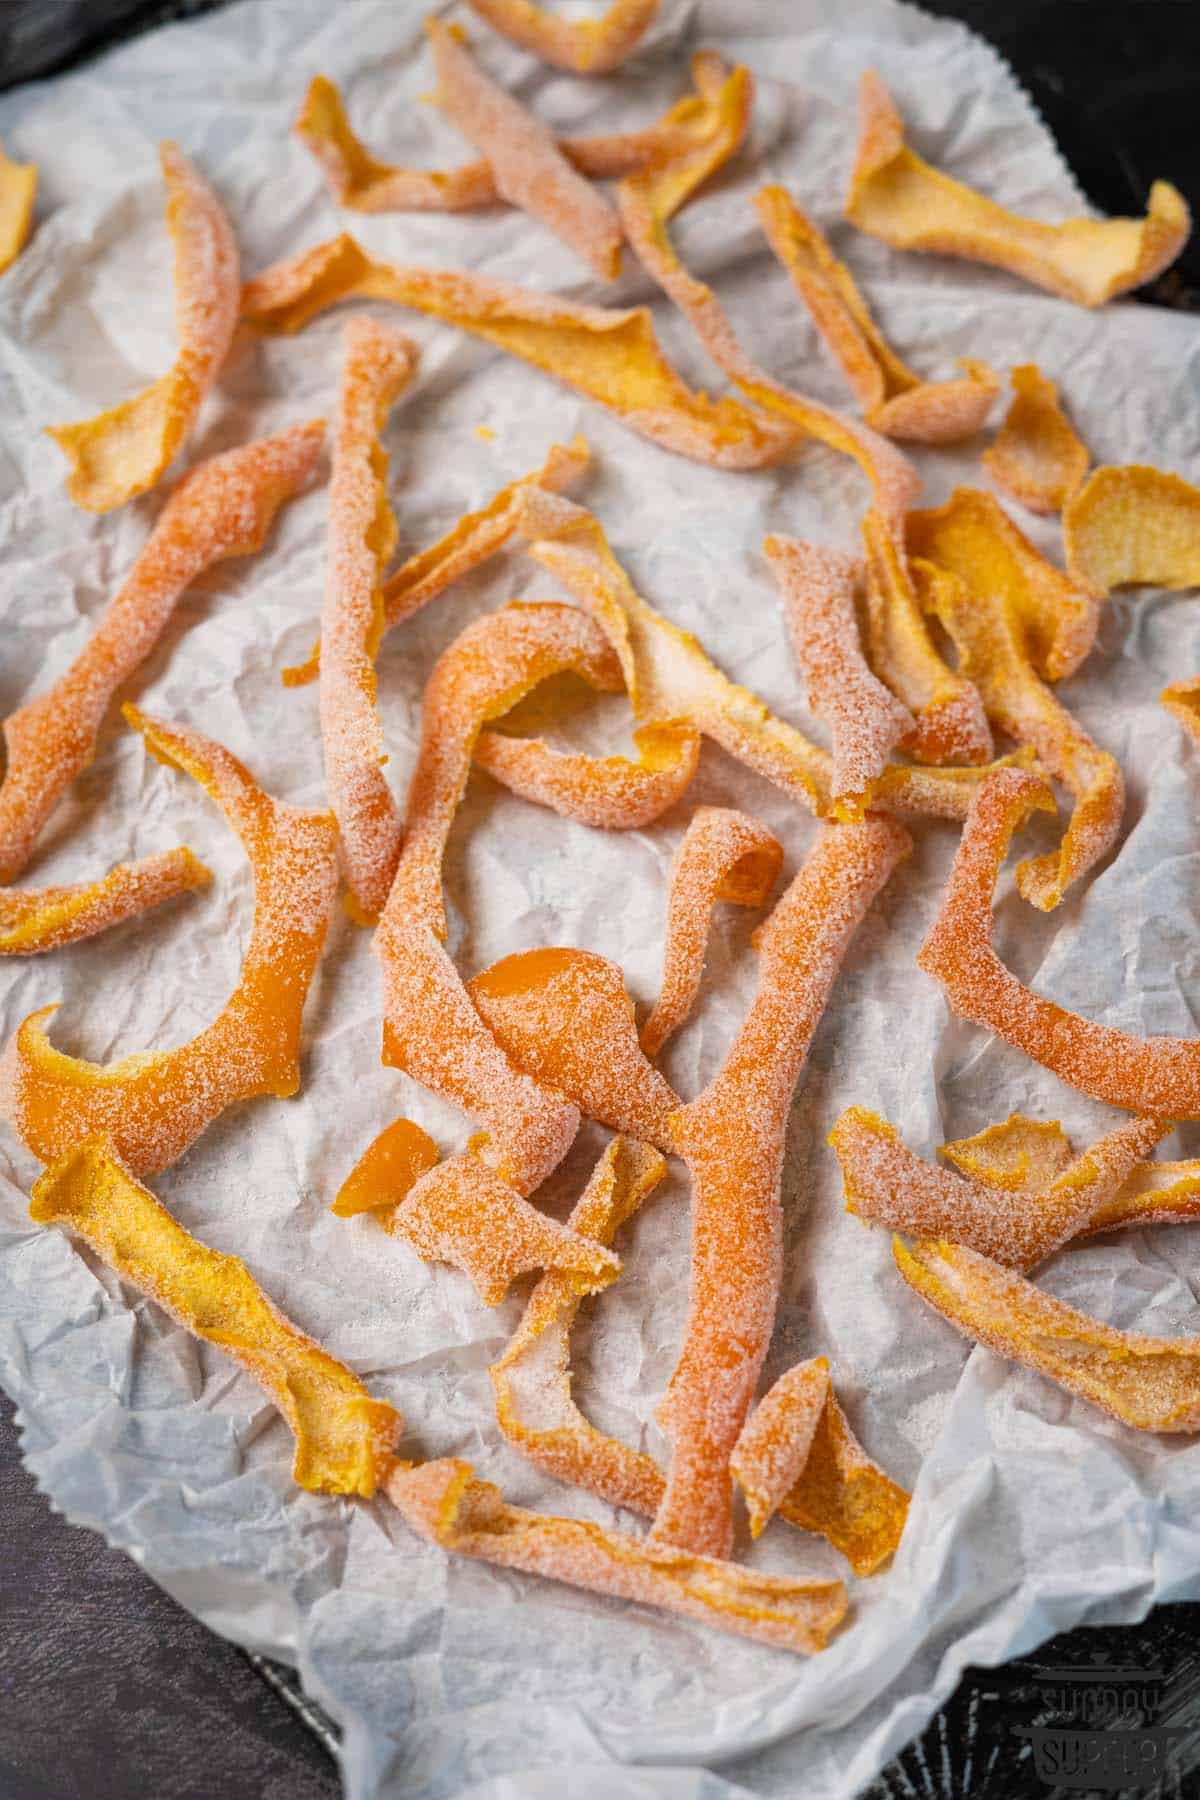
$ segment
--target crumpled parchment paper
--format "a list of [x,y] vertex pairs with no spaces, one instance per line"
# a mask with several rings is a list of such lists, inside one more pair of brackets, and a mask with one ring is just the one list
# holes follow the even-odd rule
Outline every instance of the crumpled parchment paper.
[[[952,827],[929,823],[853,945],[794,1104],[785,1180],[787,1270],[768,1375],[823,1351],[863,1443],[915,1495],[906,1539],[890,1572],[852,1585],[853,1620],[811,1663],[645,1611],[444,1556],[413,1537],[389,1509],[304,1495],[290,1483],[290,1434],[250,1380],[25,1213],[32,1161],[6,1132],[0,1198],[0,1376],[20,1406],[28,1464],[56,1506],[126,1549],[187,1607],[237,1641],[290,1660],[345,1729],[345,1786],[355,1800],[528,1800],[569,1790],[573,1800],[851,1796],[924,1722],[967,1664],[997,1662],[1078,1621],[1138,1618],[1154,1601],[1200,1594],[1200,1448],[1187,1440],[1138,1437],[1039,1379],[966,1346],[899,1282],[886,1236],[846,1216],[827,1130],[845,1103],[877,1107],[923,1152],[1019,1108],[1062,1120],[1080,1143],[1112,1120],[1013,1051],[949,1020],[939,989],[913,965],[955,845]],[[601,298],[566,249],[520,213],[341,219],[288,123],[313,72],[342,82],[356,126],[381,156],[439,164],[463,151],[421,93],[431,86],[417,3],[249,0],[0,101],[0,129],[12,154],[42,165],[42,223],[0,288],[0,699],[6,711],[65,666],[143,543],[161,494],[97,520],[68,503],[61,458],[40,428],[108,405],[168,366],[174,330],[155,141],[176,135],[217,185],[233,216],[248,273],[349,225],[380,252]],[[684,84],[685,52],[703,42],[749,62],[760,82],[754,145],[677,227],[683,257],[719,289],[750,351],[782,378],[843,404],[841,384],[757,230],[746,196],[764,179],[784,180],[831,228],[901,353],[931,376],[969,353],[1001,367],[1034,358],[1057,379],[1095,459],[1193,467],[1200,342],[1195,322],[1125,302],[1095,316],[980,267],[894,253],[839,223],[861,69],[882,69],[924,153],[1008,205],[1059,218],[1083,205],[1046,132],[999,58],[964,29],[883,0],[668,3],[644,51],[617,80],[586,82],[549,71],[477,27],[487,66],[563,130],[650,119]],[[466,1122],[379,1061],[379,979],[366,934],[339,918],[308,1006],[302,1095],[232,1108],[154,1187],[185,1224],[214,1246],[243,1255],[273,1300],[404,1411],[411,1453],[464,1455],[517,1502],[604,1518],[599,1502],[547,1482],[499,1439],[487,1373],[522,1304],[483,1309],[459,1273],[426,1266],[367,1220],[336,1221],[327,1210],[342,1176],[381,1124],[404,1112],[457,1148]],[[419,377],[385,431],[404,545],[416,547],[578,429],[598,458],[584,492],[643,591],[782,713],[809,727],[760,542],[774,528],[850,547],[865,497],[860,476],[821,448],[763,474],[724,475],[668,455],[537,373],[447,328],[404,317],[424,347]],[[1018,973],[1063,1003],[1136,1032],[1192,1033],[1200,981],[1198,769],[1156,692],[1200,665],[1200,600],[1145,593],[1109,605],[1098,650],[1063,696],[1129,775],[1127,828],[1117,856],[1045,920],[1002,883],[997,942]],[[65,880],[185,840],[215,869],[212,888],[87,945],[3,968],[3,1034],[35,1007],[61,997],[54,1042],[98,1059],[183,1041],[214,1015],[233,983],[249,923],[250,877],[236,843],[194,783],[156,765],[116,721],[49,831],[30,880]],[[692,805],[744,805],[780,832],[793,870],[815,828],[786,798],[709,747],[686,804],[649,831],[609,837],[556,819],[475,778],[454,831],[447,871],[455,953],[465,971],[543,942],[583,945],[619,959],[640,1001],[657,991],[666,870]],[[148,711],[196,724],[235,750],[271,792],[311,805],[323,795],[314,688],[286,693],[277,675],[311,643],[323,577],[324,491],[287,508],[266,552],[196,583],[135,685]],[[579,1395],[599,1426],[661,1450],[652,1414],[674,1363],[687,1290],[687,1188],[673,1176],[624,1237],[625,1274],[576,1331]],[[335,406],[342,318],[328,315],[292,341],[239,340],[187,454],[195,458]],[[1120,1326],[1195,1331],[1194,1229],[1112,1239],[1056,1259],[1045,1286]],[[549,579],[514,551],[389,637],[379,687],[397,792],[412,768],[421,687],[433,658],[471,618],[515,595],[551,596]],[[724,909],[701,1010],[665,1064],[685,1096],[713,1074],[753,988],[752,919]],[[824,1542],[775,1524],[749,1559],[777,1570],[849,1574]],[[981,472],[971,446],[920,456],[930,504]],[[626,725],[613,701],[571,717],[572,742],[611,745]],[[682,322],[654,303],[664,340],[694,382],[715,382]],[[567,1204],[602,1141],[593,1133],[559,1172],[551,1204]],[[609,301],[654,297],[630,268]],[[1021,516],[1022,528],[1054,554],[1056,525]]]

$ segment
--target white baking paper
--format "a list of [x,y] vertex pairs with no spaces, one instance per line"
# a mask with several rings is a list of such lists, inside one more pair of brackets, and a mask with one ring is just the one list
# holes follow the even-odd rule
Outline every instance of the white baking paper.
[[[1062,1120],[1080,1143],[1112,1120],[1013,1051],[949,1020],[940,991],[913,963],[955,846],[953,828],[931,822],[856,939],[797,1092],[786,1163],[787,1264],[769,1378],[802,1356],[829,1354],[851,1419],[873,1456],[915,1492],[908,1531],[890,1571],[852,1586],[853,1618],[824,1655],[807,1663],[672,1618],[445,1556],[412,1536],[389,1508],[311,1497],[292,1486],[290,1434],[250,1380],[25,1212],[33,1162],[8,1133],[3,1150],[0,1375],[20,1407],[27,1461],[56,1507],[124,1548],[197,1615],[238,1642],[290,1660],[345,1731],[345,1787],[354,1800],[706,1799],[852,1796],[923,1724],[968,1663],[996,1663],[1079,1621],[1137,1619],[1154,1601],[1200,1594],[1200,1450],[1190,1441],[1138,1437],[1039,1379],[965,1345],[897,1279],[887,1237],[846,1216],[827,1130],[845,1103],[878,1108],[921,1153],[1019,1108]],[[694,382],[715,382],[694,341],[633,269],[608,296],[545,229],[517,212],[342,219],[289,124],[312,73],[334,77],[364,138],[390,160],[445,164],[464,152],[431,107],[419,5],[405,0],[246,0],[199,21],[153,33],[70,77],[3,97],[0,130],[11,153],[42,165],[39,223],[31,245],[0,284],[0,701],[6,711],[66,666],[143,543],[161,494],[95,520],[68,502],[61,456],[40,428],[110,405],[168,365],[175,340],[155,141],[177,136],[227,201],[249,273],[350,225],[375,250],[406,261],[469,266],[586,298],[653,299],[663,338]],[[1095,316],[981,267],[894,253],[839,223],[861,69],[881,68],[925,154],[1006,203],[1054,219],[1083,206],[1047,133],[997,55],[963,28],[881,0],[710,0],[667,5],[645,51],[616,80],[587,82],[552,72],[475,26],[487,67],[561,129],[617,127],[652,118],[683,87],[686,52],[703,42],[750,63],[760,85],[754,145],[677,227],[682,256],[717,285],[749,350],[783,379],[843,404],[842,384],[759,234],[747,197],[763,179],[783,180],[832,230],[897,348],[930,376],[970,353],[1003,368],[1032,358],[1055,377],[1097,461],[1148,460],[1195,475],[1200,339],[1196,322],[1125,302]],[[487,1373],[522,1304],[484,1309],[460,1273],[427,1266],[370,1222],[330,1216],[336,1186],[376,1130],[402,1112],[458,1148],[468,1123],[379,1062],[379,981],[367,934],[339,919],[308,1005],[302,1095],[232,1108],[154,1186],[190,1230],[246,1260],[274,1301],[405,1413],[407,1452],[464,1455],[517,1502],[606,1519],[602,1504],[547,1482],[499,1439]],[[760,544],[772,528],[850,547],[865,497],[857,471],[822,449],[758,475],[718,473],[666,454],[547,378],[452,330],[412,317],[422,367],[385,433],[404,546],[418,546],[579,429],[597,453],[585,493],[644,593],[786,717],[811,730]],[[1120,853],[1047,920],[1001,885],[997,942],[1018,973],[1061,1002],[1136,1032],[1191,1034],[1200,986],[1200,770],[1156,693],[1200,665],[1200,600],[1149,593],[1110,604],[1097,653],[1063,696],[1127,770],[1130,804]],[[53,1041],[99,1060],[184,1041],[216,1013],[236,978],[252,885],[237,843],[194,783],[155,764],[114,718],[97,760],[56,815],[29,880],[76,878],[183,840],[212,864],[214,886],[92,943],[3,969],[3,1034],[35,1007],[61,998]],[[656,993],[667,868],[692,804],[743,805],[780,832],[793,870],[815,828],[786,798],[709,747],[687,803],[650,830],[611,837],[557,819],[475,777],[454,831],[447,872],[455,952],[465,972],[539,943],[579,944],[619,959],[639,1002]],[[277,676],[310,645],[322,587],[325,495],[319,488],[288,508],[263,555],[216,569],[189,592],[132,691],[150,712],[197,725],[233,749],[272,793],[311,805],[323,796],[315,688],[285,692]],[[661,1452],[653,1416],[676,1357],[687,1281],[687,1189],[672,1177],[624,1237],[625,1274],[578,1329],[578,1393],[598,1425]],[[196,458],[335,406],[343,316],[329,314],[293,341],[240,338],[187,452]],[[1122,1327],[1195,1332],[1195,1231],[1126,1235],[1056,1259],[1045,1286]],[[379,687],[397,794],[412,769],[421,687],[434,657],[470,619],[516,595],[553,594],[545,575],[514,551],[388,637]],[[755,983],[751,917],[720,916],[702,1009],[667,1057],[667,1073],[688,1096],[714,1072]],[[783,1572],[848,1573],[825,1542],[774,1524],[748,1560]],[[920,456],[930,504],[980,474],[976,444]],[[575,742],[618,742],[626,716],[615,700],[573,719]],[[565,1205],[603,1141],[591,1135],[555,1180],[552,1204]],[[1056,524],[1020,517],[1033,539],[1057,554]]]

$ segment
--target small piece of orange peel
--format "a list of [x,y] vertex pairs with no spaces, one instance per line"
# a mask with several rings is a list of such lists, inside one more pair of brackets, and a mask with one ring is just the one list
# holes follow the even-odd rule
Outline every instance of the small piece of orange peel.
[[1040,514],[1059,514],[1086,477],[1090,454],[1062,411],[1056,385],[1033,363],[1016,366],[1011,371],[1013,398],[1000,429],[981,459],[985,471],[1000,488],[1031,511]]
[[582,75],[610,74],[626,60],[643,37],[659,11],[660,0],[610,0],[606,10],[597,18],[571,19],[555,15],[533,0],[468,0],[474,11],[499,33],[553,66]]
[[1075,578],[1103,594],[1125,586],[1155,586],[1177,591],[1200,587],[1200,489],[1175,474],[1141,464],[1098,467],[1068,502],[1062,518],[1067,564]]
[[0,144],[0,275],[12,264],[26,243],[31,229],[38,176],[37,165],[23,165],[10,160]]
[[0,888],[0,956],[40,954],[95,936],[181,894],[206,886],[211,880],[210,872],[187,847],[178,847],[134,862],[115,865],[104,877],[89,882],[31,890]]

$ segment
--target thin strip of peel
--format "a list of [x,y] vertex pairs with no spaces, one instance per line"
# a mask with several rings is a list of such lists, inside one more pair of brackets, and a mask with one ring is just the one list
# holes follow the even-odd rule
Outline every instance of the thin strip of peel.
[[40,954],[95,936],[179,895],[208,885],[211,872],[184,846],[131,862],[118,864],[99,880],[36,890],[0,888],[0,956]]
[[582,75],[610,74],[630,56],[659,11],[660,0],[611,0],[600,17],[577,19],[558,16],[533,0],[468,0],[476,13],[501,34],[554,66]]

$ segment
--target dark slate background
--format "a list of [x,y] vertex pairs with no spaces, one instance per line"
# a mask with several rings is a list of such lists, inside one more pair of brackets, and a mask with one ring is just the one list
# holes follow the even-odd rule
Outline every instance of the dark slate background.
[[[329,1730],[297,1694],[289,1672],[257,1664],[192,1620],[121,1553],[53,1515],[21,1464],[11,1405],[0,1395],[0,1800],[314,1800],[335,1800],[340,1792]],[[1139,212],[1154,177],[1172,178],[1200,216],[1200,0],[924,0],[926,10],[962,19],[993,40],[1030,91],[1089,197],[1105,212]],[[1200,1795],[1200,1605],[1161,1606],[1141,1627],[1074,1631],[1002,1671],[970,1671],[952,1701],[862,1800],[1063,1800],[1085,1792],[1097,1797],[1134,1789],[1059,1787],[1038,1778],[1021,1728],[1047,1719],[1045,1671],[1093,1663],[1102,1684],[1114,1668],[1162,1672],[1162,1694],[1133,1722],[1178,1729],[1167,1781],[1136,1792],[1183,1800]],[[49,74],[135,32],[210,9],[209,0],[0,0],[0,87]],[[1200,245],[1194,241],[1179,264],[1142,296],[1146,303],[1200,310]]]

